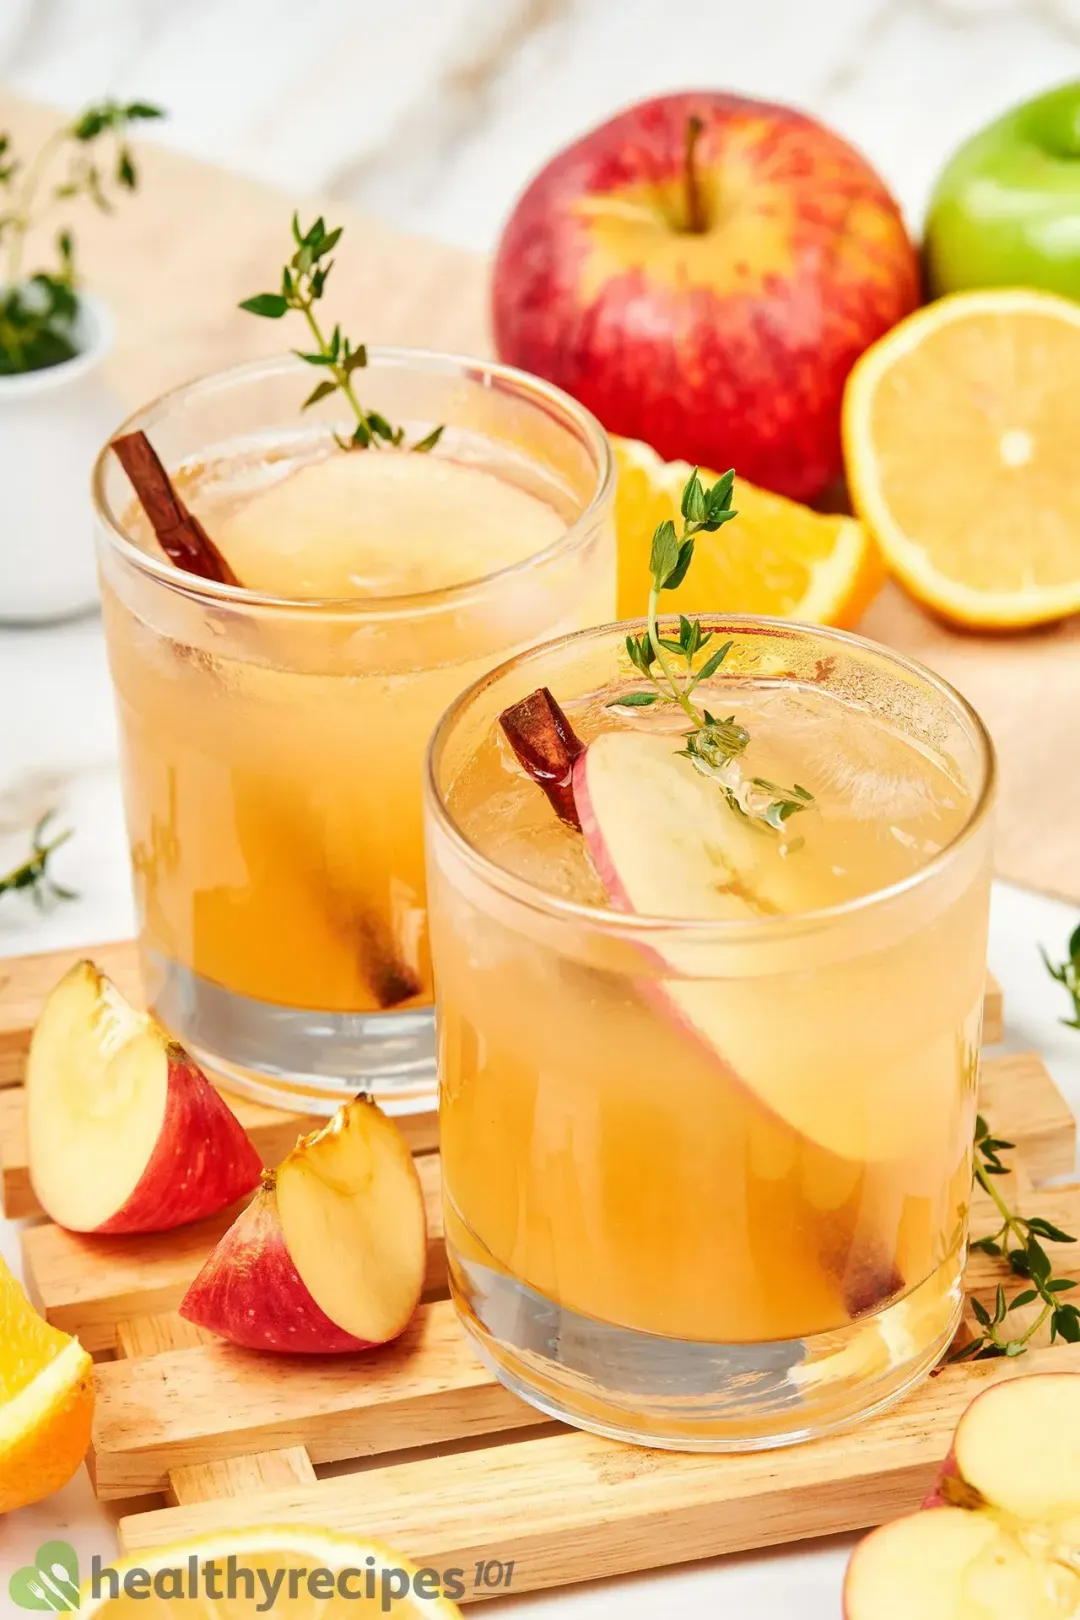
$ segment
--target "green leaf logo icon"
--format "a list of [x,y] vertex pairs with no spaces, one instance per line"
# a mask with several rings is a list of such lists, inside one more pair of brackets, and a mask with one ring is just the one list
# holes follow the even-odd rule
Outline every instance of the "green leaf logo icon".
[[9,1580],[9,1592],[13,1602],[21,1609],[55,1613],[76,1610],[79,1606],[79,1576],[77,1555],[71,1545],[62,1541],[50,1541],[39,1547],[33,1564],[17,1570]]

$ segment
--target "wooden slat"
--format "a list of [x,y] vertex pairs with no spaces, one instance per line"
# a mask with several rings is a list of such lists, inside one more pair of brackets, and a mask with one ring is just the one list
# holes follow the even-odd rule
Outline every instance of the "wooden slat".
[[531,1427],[549,1420],[500,1386],[469,1349],[451,1303],[442,1301],[421,1306],[408,1330],[392,1346],[354,1356],[281,1357],[241,1351],[221,1342],[136,1360],[106,1362],[95,1368],[96,1404],[90,1464],[99,1497],[108,1500],[165,1489],[170,1471],[263,1451],[304,1444],[313,1462],[330,1462]]
[[1000,1043],[1004,1036],[1004,1004],[1002,988],[993,975],[988,971],[984,1000],[982,1040],[985,1046]]
[[[385,1541],[424,1566],[471,1571],[478,1560],[514,1561],[513,1589],[516,1593],[867,1527],[918,1505],[932,1482],[960,1413],[981,1387],[1041,1368],[1080,1370],[1080,1346],[1033,1352],[1021,1363],[997,1361],[946,1369],[890,1411],[860,1426],[856,1444],[849,1433],[779,1451],[720,1457],[638,1450],[576,1432],[395,1465],[248,1499],[161,1510],[122,1519],[119,1529],[122,1545],[129,1554],[210,1531],[276,1523],[304,1524]],[[495,1595],[469,1589],[468,1598]]]
[[253,1494],[295,1486],[305,1486],[317,1483],[314,1468],[305,1449],[299,1446],[195,1466],[178,1468],[170,1472],[165,1495],[168,1504],[175,1507],[230,1498],[249,1499]]
[[115,1353],[120,1358],[148,1357],[174,1350],[193,1348],[218,1342],[216,1335],[181,1317],[174,1311],[148,1315],[140,1315],[117,1323],[115,1338]]
[[[0,1190],[3,1213],[11,1220],[40,1213],[41,1209],[30,1183],[25,1120],[24,1095],[21,1088],[0,1091]],[[322,1124],[325,1120],[297,1115],[267,1107],[225,1092],[227,1102],[266,1163],[273,1166],[294,1146],[297,1136]],[[437,1112],[432,1111],[398,1117],[397,1121],[414,1154],[429,1154],[437,1145]]]
[[131,940],[40,954],[0,959],[0,1087],[21,1083],[31,1033],[45,997],[62,975],[79,960],[91,958],[117,983],[123,994],[138,1003],[143,999],[137,948]]
[[[175,1507],[227,1497],[246,1497],[256,1492],[316,1483],[315,1471],[304,1446],[292,1447],[179,1468],[169,1472],[165,1493],[166,1503]],[[118,1325],[117,1356],[155,1355],[213,1342],[213,1336],[174,1314],[142,1318]]]
[[995,1134],[1016,1144],[1016,1157],[1028,1177],[1036,1183],[1073,1172],[1076,1156],[1076,1118],[1037,1053],[1003,1054],[983,1060],[979,1103],[981,1110],[993,1120]]
[[[31,1299],[53,1325],[77,1335],[87,1350],[109,1349],[117,1345],[119,1324],[133,1318],[175,1311],[193,1278],[237,1212],[235,1208],[208,1221],[151,1237],[86,1237],[50,1224],[29,1227],[21,1233],[24,1272]],[[428,1222],[428,1256],[425,1294],[428,1298],[446,1291],[446,1272],[439,1160],[435,1155],[424,1155],[415,1160],[423,1188]]]
[[[315,1461],[337,1460],[355,1455],[459,1438],[476,1405],[486,1409],[495,1381],[481,1374],[473,1352],[446,1303],[425,1307],[418,1341],[383,1352],[384,1362],[322,1364],[308,1377],[307,1364],[285,1363],[292,1378],[282,1378],[273,1359],[239,1353],[217,1343],[135,1364],[107,1363],[98,1370],[98,1419],[95,1431],[99,1490],[122,1495],[155,1489],[168,1472],[170,1455],[179,1447],[187,1458],[203,1461],[301,1437],[311,1442]],[[1022,1210],[1080,1233],[1080,1185],[1023,1192]],[[969,1292],[988,1302],[1006,1273],[994,1258],[974,1253],[969,1266]],[[375,1365],[392,1384],[396,1405],[390,1421],[371,1421],[372,1385],[362,1370]],[[1080,1276],[1080,1246],[1049,1245],[1061,1275]],[[989,1209],[980,1206],[973,1223],[976,1236],[994,1229]],[[321,1427],[332,1410],[334,1422],[325,1437]],[[152,1422],[146,1415],[152,1404],[158,1415]],[[163,1341],[168,1344],[168,1325],[162,1325]]]

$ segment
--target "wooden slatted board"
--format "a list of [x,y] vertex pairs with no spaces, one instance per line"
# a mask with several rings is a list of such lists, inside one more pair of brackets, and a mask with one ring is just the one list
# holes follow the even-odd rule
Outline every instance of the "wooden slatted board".
[[[555,1426],[501,1387],[472,1354],[447,1298],[434,1118],[411,1125],[432,1235],[425,1297],[409,1329],[395,1344],[361,1357],[285,1358],[241,1352],[177,1316],[181,1295],[229,1220],[228,1214],[177,1233],[138,1239],[85,1239],[39,1219],[22,1231],[28,1289],[46,1316],[99,1354],[91,1475],[101,1500],[135,1506],[119,1519],[121,1544],[131,1553],[203,1531],[263,1522],[306,1522],[381,1538],[427,1565],[472,1569],[478,1560],[513,1560],[515,1592],[868,1526],[916,1504],[934,1474],[956,1418],[978,1386],[1044,1364],[1080,1368],[1080,1346],[1033,1350],[1021,1363],[968,1363],[946,1368],[899,1406],[850,1433],[784,1451],[720,1458],[638,1450]],[[1037,1056],[1009,1055],[984,1060],[980,1105],[999,1133],[1016,1143],[1015,1179],[1028,1209],[1067,1227],[1080,1226],[1080,1185],[1038,1186],[1073,1169],[1075,1128],[1071,1113]],[[8,961],[0,972],[0,1043],[8,1089],[0,1094],[0,1167],[8,1214],[36,1213],[26,1162],[20,1077],[31,1025],[43,996],[75,952]],[[277,1158],[307,1121],[245,1103],[237,1109],[265,1157]],[[125,943],[91,952],[132,996],[139,994],[135,949]],[[969,1294],[989,1301],[998,1283],[997,1262],[979,1254],[968,1268]],[[989,1035],[1000,1038],[1000,993],[991,985],[987,1002]],[[346,1461],[355,1471],[320,1478],[319,1468]],[[987,1230],[991,1212],[975,1207],[975,1225]],[[1056,1263],[1080,1265],[1063,1249]]]

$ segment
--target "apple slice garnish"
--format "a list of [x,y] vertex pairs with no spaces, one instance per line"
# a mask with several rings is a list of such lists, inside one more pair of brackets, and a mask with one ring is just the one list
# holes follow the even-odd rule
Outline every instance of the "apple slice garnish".
[[[771,845],[776,835],[740,816],[726,801],[719,783],[701,774],[677,751],[674,737],[635,731],[609,731],[592,740],[574,764],[572,786],[583,834],[604,886],[617,908],[645,916],[749,922],[813,908],[805,870],[798,862],[777,860]],[[743,968],[724,947],[667,944],[651,953],[654,965],[671,969],[671,975],[643,980],[643,992],[689,1035],[708,1046],[726,1072],[799,1133],[843,1157],[862,1158],[866,1152],[862,1122],[846,1097],[837,1096],[831,1109],[806,1082],[804,1069],[770,1061],[769,1031],[747,1013],[749,986]],[[707,973],[715,956],[715,975]],[[758,956],[759,971],[769,971]]]
[[844,1620],[1062,1620],[1080,1613],[1080,1376],[1049,1372],[1014,1378],[983,1391],[963,1414],[936,1487],[923,1510],[881,1527],[859,1544],[850,1560],[844,1590]]
[[221,1240],[186,1293],[179,1314],[235,1344],[252,1349],[292,1353],[341,1353],[371,1348],[397,1337],[409,1323],[421,1296],[427,1261],[426,1217],[421,1186],[412,1155],[398,1126],[363,1096],[343,1107],[325,1127],[301,1139],[276,1170],[265,1173],[261,1191]]
[[26,1072],[26,1098],[31,1182],[44,1211],[59,1225],[83,1233],[126,1234],[164,1231],[211,1216],[247,1194],[258,1184],[263,1163],[244,1131],[202,1071],[152,1017],[133,1008],[93,963],[83,960],[70,969],[50,993],[33,1034]]
[[500,725],[519,762],[529,776],[545,793],[560,819],[577,829],[581,827],[572,780],[575,761],[584,754],[584,747],[561,708],[547,687],[536,690],[518,703],[504,710],[500,716]]
[[[572,791],[589,852],[615,907],[646,916],[724,922],[792,918],[793,922],[830,900],[812,859],[779,856],[778,835],[730,806],[718,781],[702,774],[677,749],[672,735],[613,729],[590,742],[573,766]],[[905,1053],[897,1054],[894,1070],[883,1063],[874,1074],[876,1104],[842,1084],[808,1084],[806,1054],[794,1049],[791,1031],[773,1016],[784,974],[797,984],[814,962],[814,945],[777,930],[775,939],[762,935],[753,946],[679,941],[653,950],[654,975],[644,982],[644,993],[667,1009],[672,1021],[715,1053],[719,1064],[798,1134],[844,1159],[859,1161],[918,1156],[928,1140],[938,1141],[942,1114],[940,1070],[929,1065],[912,1068]],[[850,1001],[835,975],[814,990],[821,1004],[815,1025],[824,1033],[851,1016]],[[944,1063],[949,1063],[955,1034],[946,1032]],[[823,998],[836,998],[835,1025]],[[670,976],[655,976],[655,963],[670,969]]]
[[742,816],[726,802],[719,782],[702,775],[680,752],[677,736],[615,729],[598,735],[580,754],[573,766],[572,789],[578,817],[594,862],[615,905],[628,911],[654,916],[740,920],[808,909],[805,874],[793,863],[766,859],[776,835]]

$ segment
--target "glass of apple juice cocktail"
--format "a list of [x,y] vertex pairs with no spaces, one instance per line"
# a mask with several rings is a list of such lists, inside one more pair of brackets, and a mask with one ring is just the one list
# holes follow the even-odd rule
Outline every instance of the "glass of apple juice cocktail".
[[850,634],[774,621],[720,616],[701,624],[665,619],[594,629],[525,652],[482,678],[454,704],[433,737],[426,788],[429,894],[438,1002],[441,1149],[451,1282],[462,1320],[483,1357],[507,1385],[552,1415],[615,1438],[682,1449],[753,1449],[815,1436],[889,1403],[939,1359],[958,1322],[970,1189],[991,861],[992,751],[982,723],[955,691],[915,664]]
[[105,450],[95,474],[105,626],[119,712],[125,797],[146,986],[156,1012],[225,1085],[304,1112],[328,1112],[362,1087],[399,1113],[431,1105],[435,1091],[431,980],[422,850],[421,783],[427,738],[452,697],[499,661],[544,638],[610,617],[615,594],[611,454],[593,418],[559,391],[506,367],[427,353],[370,349],[362,380],[365,406],[405,437],[348,449],[340,395],[299,414],[313,379],[302,359],[283,358],[208,377],[163,398],[132,419],[121,433],[146,432],[187,509],[200,521],[239,584],[198,577],[167,560],[144,519],[118,460]]

